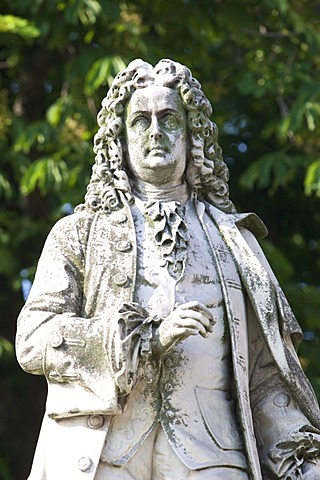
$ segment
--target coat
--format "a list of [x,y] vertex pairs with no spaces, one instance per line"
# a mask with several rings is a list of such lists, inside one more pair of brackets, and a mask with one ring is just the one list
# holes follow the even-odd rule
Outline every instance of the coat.
[[[110,213],[82,211],[60,220],[54,227],[49,235],[40,259],[33,287],[27,302],[19,317],[16,344],[18,361],[27,372],[44,375],[48,382],[48,395],[45,419],[39,439],[31,480],[50,480],[48,464],[56,470],[52,478],[65,477],[80,480],[85,472],[87,479],[93,480],[105,440],[108,425],[100,423],[99,419],[121,414],[124,407],[115,378],[114,368],[107,348],[120,304],[132,301],[135,283],[137,250],[133,221],[129,205],[124,204],[122,209]],[[300,340],[301,331],[281,290],[254,236],[265,236],[266,228],[254,214],[226,214],[211,205],[199,202],[197,207],[198,215],[213,251],[222,283],[231,340],[234,384],[251,480],[262,480],[261,461],[276,444],[275,436],[271,431],[280,432],[282,428],[277,402],[285,401],[288,392],[293,400],[293,429],[305,424],[320,428],[320,417],[317,402],[311,387],[300,366],[295,349]],[[258,333],[277,370],[280,384],[273,387],[269,395],[267,386],[256,380],[254,352],[250,351],[250,342]],[[47,434],[62,438],[62,431],[67,432],[67,444],[50,445],[50,452],[45,447]],[[78,429],[59,428],[62,418],[72,422],[73,417],[77,418]],[[249,305],[244,307],[243,290]],[[249,386],[252,381],[258,385],[253,389]],[[263,455],[259,450],[259,444],[264,446]],[[259,422],[264,425],[259,429]]]

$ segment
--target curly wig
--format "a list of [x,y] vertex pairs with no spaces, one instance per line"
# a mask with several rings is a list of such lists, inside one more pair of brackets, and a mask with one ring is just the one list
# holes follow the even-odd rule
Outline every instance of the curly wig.
[[85,202],[75,208],[78,210],[87,209],[92,211],[103,210],[107,212],[121,207],[121,197],[119,191],[130,201],[132,197],[130,182],[127,175],[125,161],[124,127],[126,107],[135,90],[146,87],[153,84],[174,89],[180,94],[186,110],[189,139],[189,153],[187,179],[190,189],[196,192],[198,196],[225,212],[235,212],[234,206],[229,198],[228,180],[229,176],[228,168],[222,158],[222,150],[217,141],[218,135],[217,126],[209,118],[212,113],[211,104],[202,91],[200,83],[192,76],[191,72],[186,66],[168,59],[161,60],[154,68],[147,62],[137,59],[132,62],[116,76],[106,96],[102,102],[102,107],[97,117],[99,128],[94,138],[94,144],[95,162],[85,198]]

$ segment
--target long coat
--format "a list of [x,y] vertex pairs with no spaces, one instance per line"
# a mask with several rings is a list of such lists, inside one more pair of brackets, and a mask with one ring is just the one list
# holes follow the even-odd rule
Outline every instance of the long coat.
[[[18,359],[23,369],[30,373],[45,375],[48,382],[48,396],[45,417],[37,448],[30,480],[46,480],[57,478],[82,479],[93,480],[105,440],[108,425],[99,419],[121,414],[124,407],[115,378],[114,360],[107,346],[116,328],[115,321],[119,307],[124,303],[133,301],[137,260],[137,250],[133,220],[129,206],[125,203],[122,209],[109,213],[83,211],[60,220],[54,227],[49,235],[40,259],[33,287],[27,302],[19,317],[16,345]],[[301,425],[320,426],[320,416],[314,393],[299,364],[295,349],[300,340],[301,331],[282,292],[255,239],[266,234],[266,228],[254,214],[225,214],[211,205],[199,202],[197,208],[198,215],[213,251],[222,284],[232,349],[233,378],[251,480],[262,480],[260,464],[276,444],[282,430],[288,433],[278,412],[281,401],[287,406],[287,394],[292,398],[292,429],[298,429]],[[273,371],[262,378],[256,366],[258,354],[249,346],[260,339],[277,370],[277,384],[272,383]],[[249,305],[243,306],[244,291]],[[268,388],[268,378],[273,388]]]

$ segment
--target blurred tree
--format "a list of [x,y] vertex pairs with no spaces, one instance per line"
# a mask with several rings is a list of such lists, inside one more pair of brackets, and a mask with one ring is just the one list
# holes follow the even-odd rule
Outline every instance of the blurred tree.
[[53,223],[82,201],[93,160],[92,137],[96,130],[96,116],[100,103],[116,73],[132,59],[139,57],[153,63],[166,57],[185,63],[202,82],[203,88],[215,107],[214,119],[220,129],[220,139],[231,174],[231,195],[239,211],[254,210],[263,217],[270,231],[268,239],[263,242],[265,250],[306,333],[306,341],[301,353],[302,362],[320,396],[320,377],[315,366],[320,360],[318,315],[320,304],[319,276],[320,172],[320,138],[317,134],[320,120],[320,2],[304,0],[149,0],[123,1],[103,0],[2,0],[0,10],[0,259],[0,303],[1,313],[0,362],[0,478],[4,480],[25,480],[29,468],[42,414],[45,394],[44,380],[26,376],[18,367],[14,359],[13,347],[16,318],[29,287],[44,239]]

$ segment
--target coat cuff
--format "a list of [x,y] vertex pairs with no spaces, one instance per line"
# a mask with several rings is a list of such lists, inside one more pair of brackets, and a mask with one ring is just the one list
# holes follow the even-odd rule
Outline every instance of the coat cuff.
[[294,479],[303,478],[303,466],[306,462],[313,463],[316,458],[320,456],[320,431],[317,429],[309,425],[304,425],[297,430],[293,431],[284,439],[276,444],[274,448],[270,451],[268,456],[270,460],[267,467],[277,479]]
[[121,393],[128,394],[142,377],[148,383],[152,382],[158,369],[152,354],[152,347],[155,327],[163,320],[158,316],[150,317],[147,311],[137,303],[133,302],[123,303],[123,306],[119,309],[114,330],[110,339],[111,343],[110,348],[111,355],[110,359],[115,380]]

